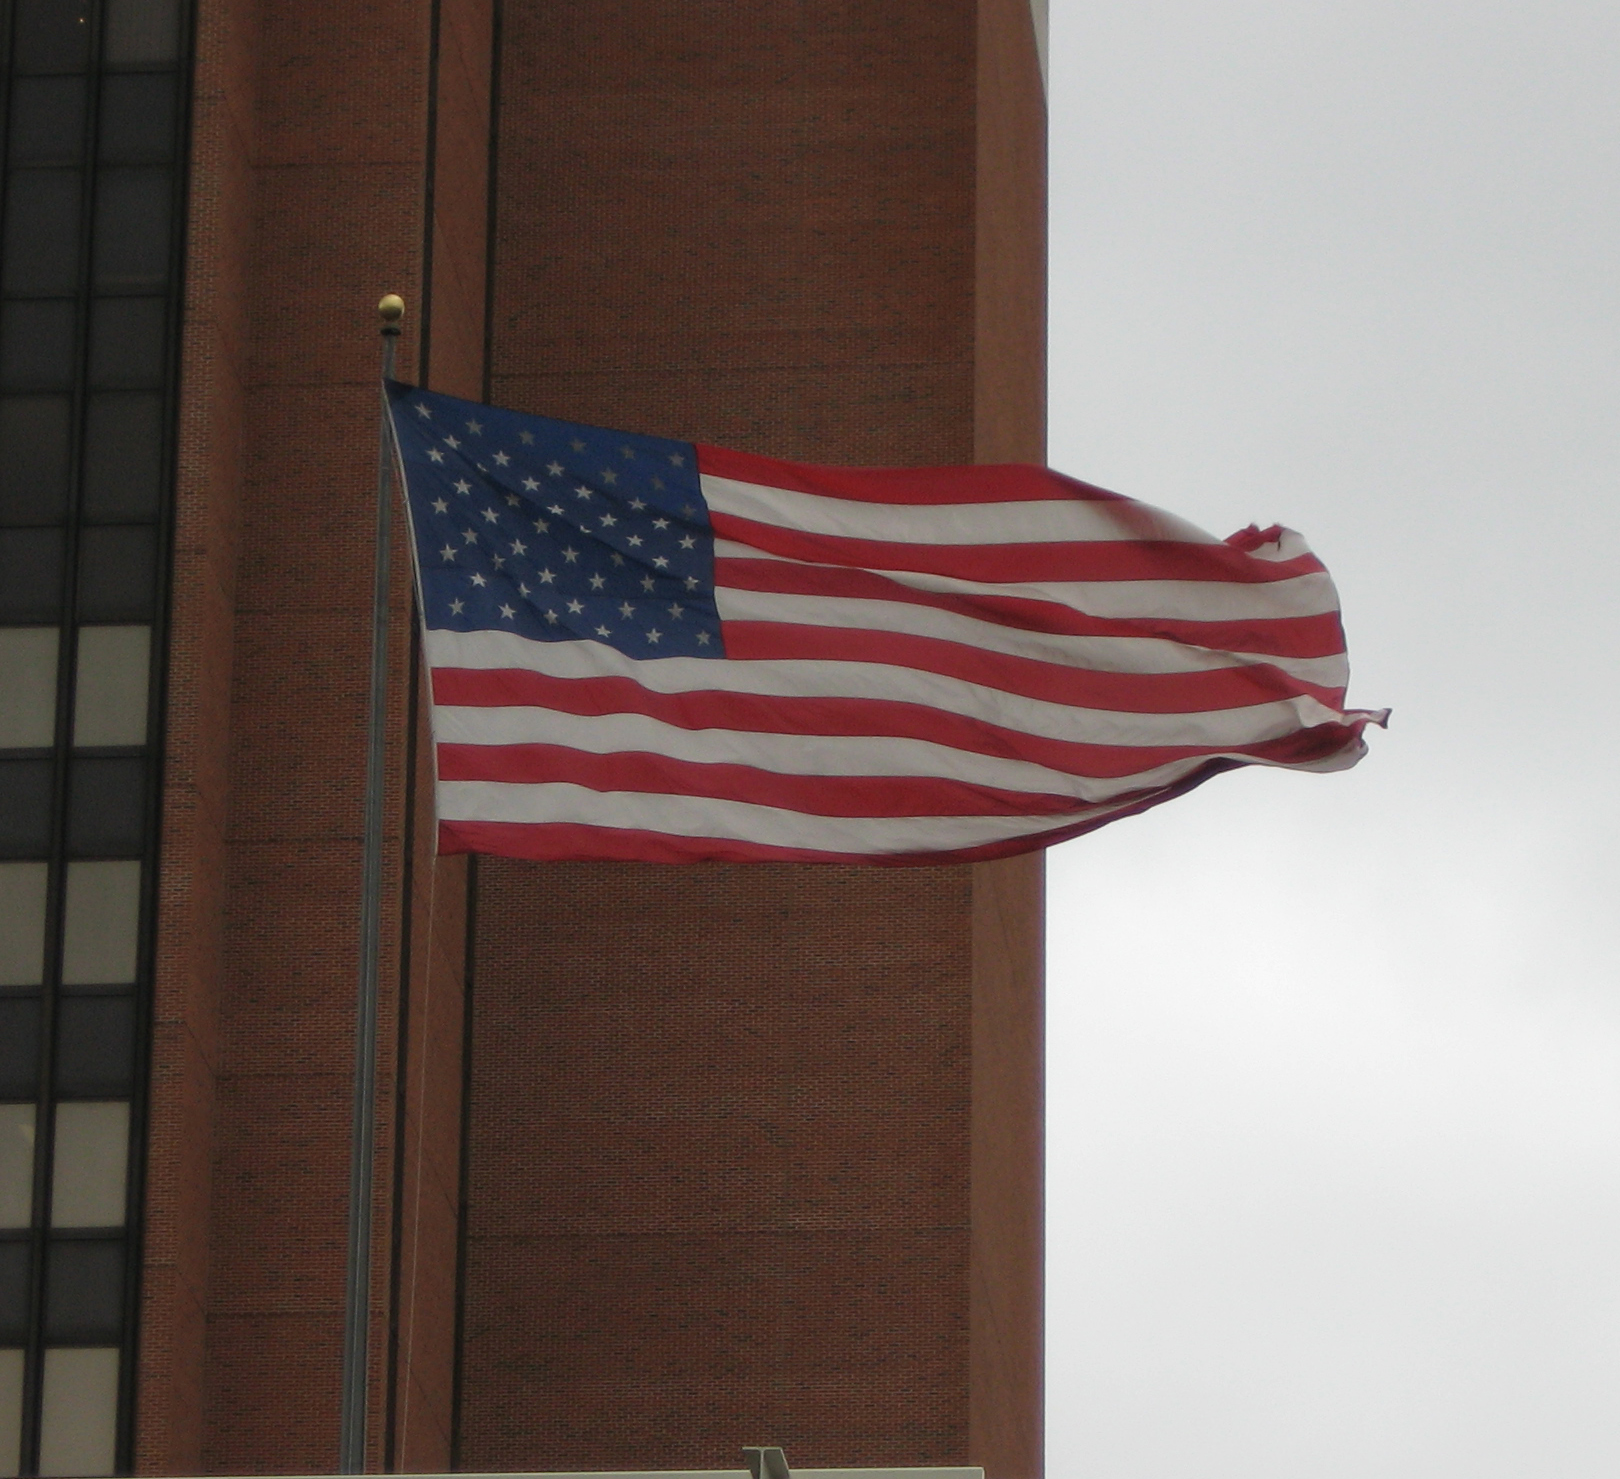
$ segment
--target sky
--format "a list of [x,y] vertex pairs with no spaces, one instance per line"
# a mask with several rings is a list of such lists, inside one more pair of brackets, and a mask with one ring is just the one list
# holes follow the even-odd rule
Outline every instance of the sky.
[[1048,1471],[1083,1479],[1612,1479],[1620,1468],[1620,850],[1615,647],[1620,630],[1620,6],[1596,3],[1408,0],[1051,0],[1051,461],[1070,474],[1173,510],[1219,535],[1275,520],[1302,531],[1338,581],[1350,641],[1353,704],[1395,711],[1357,770],[1325,777],[1251,769],[1049,854]]

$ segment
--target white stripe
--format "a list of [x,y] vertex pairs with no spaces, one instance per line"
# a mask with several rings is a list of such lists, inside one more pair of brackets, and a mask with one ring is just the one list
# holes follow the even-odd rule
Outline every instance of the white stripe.
[[[972,581],[933,573],[883,569],[877,573],[912,588],[958,594],[1000,596],[1049,601],[1089,615],[1113,619],[1224,621],[1289,618],[1338,612],[1340,604],[1331,580],[1325,572],[1313,572],[1279,581],[1249,583],[1182,580],[1000,583]],[[772,560],[818,570],[822,565],[767,553],[732,540],[715,540],[715,558]]]
[[840,853],[889,854],[942,851],[975,846],[1048,831],[1120,808],[1077,809],[1075,813],[1030,817],[820,817],[744,802],[633,792],[600,792],[569,783],[525,784],[443,781],[438,785],[439,820],[531,824],[574,824]]
[[1213,545],[1221,542],[1192,524],[1148,505],[1126,501],[1065,499],[965,504],[894,504],[844,499],[770,487],[703,473],[702,490],[711,511],[800,532],[879,542],[930,545],[983,545],[1027,543],[1158,540]]
[[436,742],[480,746],[537,744],[556,745],[590,754],[643,753],[699,764],[733,764],[772,774],[835,777],[902,777],[945,780],[1025,793],[1065,795],[1085,803],[1102,803],[1128,792],[1172,784],[1213,757],[1200,755],[1121,777],[1098,778],[1068,774],[1031,762],[964,751],[935,742],[890,737],[785,735],[718,729],[687,730],[644,715],[577,716],[541,708],[440,706],[434,717]]
[[842,697],[909,702],[1001,727],[1067,741],[1120,746],[1192,746],[1223,751],[1248,746],[1319,724],[1338,722],[1339,714],[1308,695],[1233,710],[1164,714],[1137,714],[1067,706],[909,668],[873,663],[800,660],[710,660],[690,658],[633,659],[600,642],[540,642],[514,633],[483,631],[462,633],[429,629],[425,644],[430,667],[529,670],[564,679],[624,677],[658,694],[722,691],[790,698]]
[[1231,653],[1157,638],[1074,636],[1012,627],[909,602],[762,592],[721,587],[715,593],[721,621],[777,622],[921,636],[1076,669],[1129,674],[1178,674],[1231,669],[1262,664],[1273,666],[1301,680],[1327,687],[1343,687],[1349,679],[1346,656],[1293,658]]

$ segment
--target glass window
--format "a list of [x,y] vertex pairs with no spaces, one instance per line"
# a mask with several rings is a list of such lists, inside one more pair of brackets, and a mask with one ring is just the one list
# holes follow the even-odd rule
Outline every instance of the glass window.
[[163,377],[166,300],[155,298],[105,298],[95,302],[91,311],[89,376],[92,386],[140,388],[161,386]]
[[76,1239],[53,1242],[48,1249],[46,1275],[45,1336],[46,1340],[117,1340],[123,1321],[124,1246],[120,1240]]
[[88,627],[79,628],[72,743],[77,747],[145,744],[149,677],[150,628],[143,625]]
[[0,1227],[12,1229],[29,1227],[32,1215],[34,1168],[35,1108],[33,1104],[0,1104]]
[[158,394],[107,392],[90,395],[86,420],[82,511],[86,519],[143,518],[155,515],[159,506],[162,441],[162,399]]
[[48,865],[43,862],[0,862],[0,986],[28,986],[40,984],[43,976],[46,900]]
[[149,621],[154,613],[157,547],[155,530],[150,526],[122,526],[86,527],[80,536],[79,615],[85,621]]
[[146,802],[146,764],[141,758],[83,757],[71,761],[68,799],[67,848],[75,856],[127,857],[140,852],[144,843]]
[[62,519],[66,509],[69,456],[69,402],[65,396],[0,396],[0,524],[49,523]]
[[110,65],[131,65],[164,63],[176,59],[179,40],[179,0],[107,0],[105,24],[104,59]]
[[111,75],[103,80],[99,128],[99,153],[103,163],[161,163],[169,161],[174,147],[176,92],[172,74]]
[[[38,1095],[39,1032],[41,1003],[37,996],[0,996],[0,1098],[29,1098]],[[90,1091],[110,1094],[130,1092],[126,1086],[111,1085],[104,1089]]]
[[169,170],[149,168],[112,168],[99,171],[97,182],[97,210],[93,260],[95,285],[100,289],[163,289],[168,279],[170,231],[173,208]]
[[38,858],[49,852],[52,763],[49,759],[0,761],[0,858]]
[[30,1245],[25,1241],[16,1239],[0,1240],[0,1344],[10,1345],[26,1339],[29,1309]]
[[0,1475],[14,1476],[20,1471],[22,1402],[24,1352],[20,1349],[0,1349]]
[[74,165],[80,161],[83,145],[86,87],[82,77],[50,77],[18,78],[13,84],[9,146],[11,162],[26,165]]
[[7,196],[7,211],[3,244],[4,258],[0,281],[6,293],[30,296],[71,295],[76,288],[81,185],[79,171],[32,169],[13,172]]
[[139,914],[140,870],[139,861],[95,861],[68,863],[64,912],[62,979],[66,985],[127,984],[135,980]]
[[122,1227],[125,1219],[125,1194],[128,1153],[129,1104],[124,1101],[59,1103],[56,1108],[52,1165],[51,1226],[58,1228]]
[[133,1080],[135,1017],[135,1000],[128,994],[116,996],[61,996],[57,1008],[57,1049],[52,1070],[57,1094],[66,1096],[93,1095],[124,1095],[131,1092]]
[[112,1474],[115,1460],[119,1351],[115,1348],[58,1348],[45,1351],[41,1413],[39,1472],[41,1476],[102,1476]]
[[11,300],[0,306],[0,387],[10,390],[44,390],[67,389],[71,383],[73,367],[74,305],[71,300]]
[[15,70],[20,73],[56,73],[82,71],[88,61],[89,0],[15,0]]
[[63,537],[60,529],[49,528],[0,529],[0,621],[52,620],[58,616],[61,603],[61,570],[63,555]]
[[58,629],[54,627],[0,627],[0,693],[5,696],[0,708],[0,748],[41,747],[53,744],[55,723]]

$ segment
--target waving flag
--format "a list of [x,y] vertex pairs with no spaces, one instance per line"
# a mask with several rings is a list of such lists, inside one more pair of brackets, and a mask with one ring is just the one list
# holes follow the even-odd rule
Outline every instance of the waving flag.
[[1277,527],[1218,540],[1169,514],[1031,465],[866,470],[820,467],[513,413],[390,382],[387,388],[410,514],[433,702],[440,849],[541,859],[730,860],[915,863],[987,859],[1049,845],[1169,798],[1240,763],[1334,771],[1360,759],[1362,727],[1383,715],[1343,709],[1348,667],[1333,584],[1297,535]]

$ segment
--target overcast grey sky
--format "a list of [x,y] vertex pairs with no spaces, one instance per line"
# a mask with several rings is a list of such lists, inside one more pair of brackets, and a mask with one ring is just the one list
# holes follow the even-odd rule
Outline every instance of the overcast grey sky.
[[1616,779],[1620,418],[1620,6],[1595,3],[1052,0],[1052,464],[1176,511],[1219,534],[1275,519],[1303,531],[1340,583],[1358,703],[1396,711],[1358,770],[1330,777],[1247,771],[1050,855],[1049,1453],[1051,1473],[1081,1479],[1594,1479],[1620,1474],[1620,792]]

